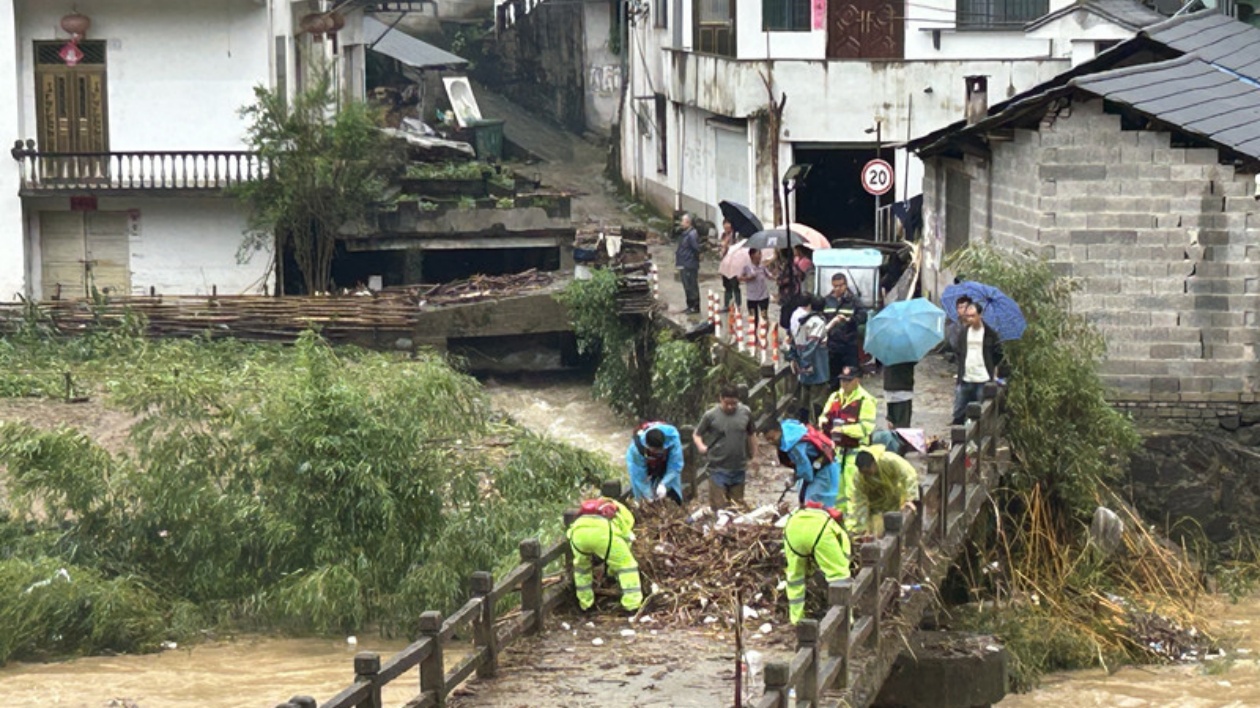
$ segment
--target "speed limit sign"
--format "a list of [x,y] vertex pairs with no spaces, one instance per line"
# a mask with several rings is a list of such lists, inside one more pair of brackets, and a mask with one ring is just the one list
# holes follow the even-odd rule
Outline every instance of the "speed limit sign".
[[876,196],[882,195],[890,191],[893,185],[893,168],[888,162],[881,159],[875,159],[868,162],[862,169],[861,179],[863,188],[869,193]]

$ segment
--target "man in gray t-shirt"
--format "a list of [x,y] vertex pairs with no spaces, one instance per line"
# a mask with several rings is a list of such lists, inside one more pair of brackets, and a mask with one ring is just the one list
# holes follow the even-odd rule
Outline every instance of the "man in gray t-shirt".
[[752,411],[740,402],[738,389],[730,384],[721,388],[719,404],[705,413],[693,433],[693,441],[698,452],[707,457],[709,473],[709,503],[714,509],[725,508],[733,504],[743,506],[746,470],[756,451],[756,439]]

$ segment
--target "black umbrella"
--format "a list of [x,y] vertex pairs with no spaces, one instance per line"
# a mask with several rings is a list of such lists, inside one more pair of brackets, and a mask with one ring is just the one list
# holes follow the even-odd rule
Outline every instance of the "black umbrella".
[[809,248],[813,248],[800,234],[783,229],[772,229],[768,230],[761,230],[751,235],[741,246],[752,249],[787,249],[799,245],[803,245]]
[[718,206],[725,220],[730,221],[735,232],[741,236],[747,238],[764,229],[762,222],[745,206],[727,201],[721,201]]

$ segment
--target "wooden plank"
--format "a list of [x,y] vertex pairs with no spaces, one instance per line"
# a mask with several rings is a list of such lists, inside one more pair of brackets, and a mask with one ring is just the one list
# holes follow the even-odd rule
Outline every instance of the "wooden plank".
[[382,683],[387,683],[395,679],[416,666],[431,654],[433,647],[432,639],[426,637],[415,642],[397,653],[382,665],[379,674]]
[[533,570],[532,566],[526,564],[522,564],[517,566],[511,571],[503,577],[488,596],[488,599],[491,604],[497,604],[502,598],[511,593],[519,591],[522,582],[529,577]]
[[819,687],[824,690],[833,685],[839,677],[839,673],[845,662],[842,658],[837,657],[824,660],[819,671]]
[[532,612],[524,613],[515,620],[506,623],[500,626],[497,630],[497,640],[501,649],[505,648],[518,639],[533,625],[535,616]]
[[374,687],[370,684],[364,683],[356,683],[345,689],[326,702],[320,704],[320,708],[356,708],[362,702],[367,700],[372,693]]
[[874,577],[872,569],[868,568],[862,568],[854,579],[852,587],[851,602],[856,603],[857,599],[866,593],[870,586]]
[[855,624],[851,633],[849,643],[851,652],[856,649],[860,649],[864,645],[872,631],[874,625],[873,618],[869,617],[861,617]]
[[435,708],[438,702],[432,692],[426,692],[420,696],[411,700],[404,704],[404,708]]
[[485,659],[487,652],[483,647],[468,656],[449,672],[446,675],[445,679],[447,694],[471,676]]
[[795,686],[803,677],[807,670],[811,670],[815,668],[812,661],[814,652],[811,650],[799,650],[794,655],[789,665],[789,673],[788,686]]
[[562,538],[550,546],[543,550],[540,560],[541,566],[545,567],[564,556],[568,546],[568,539]]
[[474,598],[467,601],[463,607],[444,621],[439,636],[440,642],[448,643],[457,629],[479,616],[482,602],[481,598]]
[[543,607],[544,614],[549,614],[559,605],[565,600],[569,589],[569,584],[567,583],[552,587],[544,596]]

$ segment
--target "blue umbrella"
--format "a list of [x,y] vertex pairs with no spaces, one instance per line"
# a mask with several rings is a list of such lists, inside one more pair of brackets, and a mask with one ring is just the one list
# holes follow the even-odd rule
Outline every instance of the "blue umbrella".
[[998,288],[973,281],[966,281],[946,287],[941,298],[945,312],[951,321],[957,321],[956,303],[959,298],[966,296],[983,308],[981,318],[985,325],[992,328],[1002,341],[1020,339],[1026,327],[1026,320],[1018,304]]
[[887,306],[867,322],[864,349],[886,365],[920,361],[933,347],[942,341],[945,316],[943,311],[927,299],[918,298],[910,300],[895,302]]

